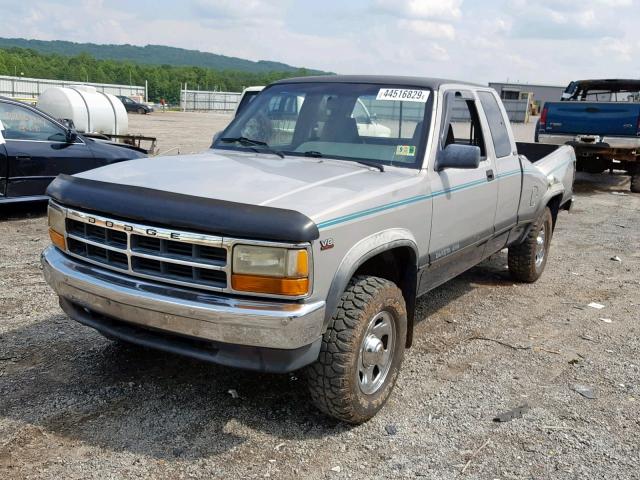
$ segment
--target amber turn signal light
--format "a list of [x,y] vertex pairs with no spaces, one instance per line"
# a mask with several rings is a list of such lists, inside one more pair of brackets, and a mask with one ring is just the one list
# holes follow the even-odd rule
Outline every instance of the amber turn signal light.
[[63,235],[50,228],[49,231],[49,235],[51,240],[53,244],[63,251],[66,250],[66,244],[65,239]]
[[308,293],[309,285],[309,279],[305,278],[295,279],[267,277],[238,274],[232,274],[232,286],[234,290],[258,293],[293,296],[300,296]]

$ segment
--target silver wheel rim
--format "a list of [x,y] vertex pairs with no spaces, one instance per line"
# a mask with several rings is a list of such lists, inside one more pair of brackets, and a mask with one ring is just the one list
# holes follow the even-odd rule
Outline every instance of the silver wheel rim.
[[361,391],[365,394],[369,395],[373,394],[381,388],[387,378],[393,359],[395,344],[395,320],[392,314],[386,311],[382,311],[375,315],[369,322],[359,350],[357,378]]
[[546,231],[544,223],[540,229],[537,236],[536,241],[535,264],[538,269],[541,266],[544,260],[545,256],[546,244],[545,246],[546,240]]

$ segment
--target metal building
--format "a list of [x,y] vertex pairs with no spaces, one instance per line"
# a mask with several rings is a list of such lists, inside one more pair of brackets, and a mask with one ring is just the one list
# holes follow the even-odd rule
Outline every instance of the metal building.
[[0,96],[5,96],[14,98],[28,102],[35,102],[41,93],[48,88],[53,87],[67,87],[75,85],[87,85],[95,87],[99,91],[115,95],[134,96],[139,96],[145,98],[145,86],[138,86],[107,84],[93,83],[73,81],[42,79],[6,76],[0,76]]
[[546,102],[559,101],[567,85],[561,86],[515,83],[490,82],[489,86],[495,89],[503,100],[519,100],[524,95],[529,93],[533,94],[533,101],[539,112]]

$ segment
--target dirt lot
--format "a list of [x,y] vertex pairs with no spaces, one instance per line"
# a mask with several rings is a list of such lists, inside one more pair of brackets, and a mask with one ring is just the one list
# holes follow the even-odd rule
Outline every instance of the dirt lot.
[[[628,178],[622,175],[580,176],[576,185],[577,199],[573,213],[560,216],[545,274],[535,285],[515,285],[508,277],[504,252],[420,299],[415,346],[408,352],[396,391],[383,411],[366,425],[351,427],[325,418],[308,405],[304,384],[298,375],[277,376],[238,371],[152,351],[119,346],[65,317],[42,277],[37,256],[48,243],[42,206],[4,212],[0,225],[0,479],[161,478],[480,478],[484,479],[559,478],[640,478],[640,339],[640,195],[613,195],[628,190]],[[226,116],[174,113],[131,118],[132,130],[161,136],[161,151],[180,145],[182,153],[209,145],[210,135],[224,125]],[[496,414],[524,405],[529,407],[522,417],[503,424],[492,421]],[[588,399],[573,390],[577,384],[590,387],[596,399]],[[600,310],[586,306],[593,301],[605,306]]]
[[223,130],[232,118],[232,115],[210,113],[176,112],[155,112],[149,115],[129,115],[129,132],[133,134],[141,134],[155,136],[158,140],[158,150],[160,154],[166,154],[170,155],[194,153],[200,152],[211,145],[213,135],[217,132]]

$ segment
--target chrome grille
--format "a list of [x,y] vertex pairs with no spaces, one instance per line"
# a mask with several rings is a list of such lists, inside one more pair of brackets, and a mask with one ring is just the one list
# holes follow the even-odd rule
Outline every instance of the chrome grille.
[[142,277],[183,285],[213,290],[226,290],[228,283],[228,249],[221,237],[174,231],[108,219],[75,211],[67,210],[66,235],[68,253],[94,263]]

